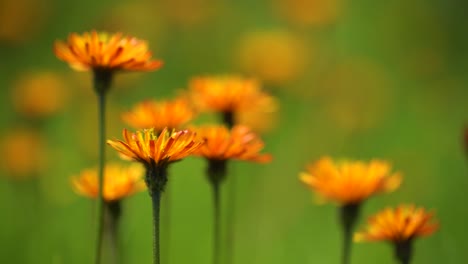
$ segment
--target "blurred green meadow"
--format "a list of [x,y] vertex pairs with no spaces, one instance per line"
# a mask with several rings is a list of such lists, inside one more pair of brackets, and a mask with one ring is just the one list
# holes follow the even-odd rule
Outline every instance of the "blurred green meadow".
[[[468,35],[466,11],[468,4],[462,1],[412,0],[377,1],[367,0],[255,1],[175,0],[153,1],[147,0],[123,1],[0,0],[0,152],[2,157],[0,165],[0,263],[71,264],[91,263],[94,252],[95,202],[75,194],[70,184],[70,177],[79,174],[82,169],[97,165],[97,109],[89,72],[75,72],[56,58],[52,51],[53,41],[65,38],[72,32],[80,33],[94,29],[128,34],[147,40],[155,58],[163,59],[165,65],[157,72],[119,74],[109,96],[107,138],[120,138],[124,124],[119,116],[142,99],[170,99],[186,87],[191,77],[234,73],[259,78],[265,89],[278,97],[280,106],[277,112],[253,121],[266,143],[266,151],[274,156],[270,164],[231,163],[229,178],[236,177],[237,192],[233,264],[340,263],[341,235],[335,204],[318,205],[311,191],[298,181],[298,175],[306,165],[325,155],[340,158],[367,160],[378,158],[390,161],[394,169],[404,174],[404,184],[395,192],[374,197],[365,203],[358,228],[362,228],[368,216],[387,206],[411,203],[434,210],[441,227],[433,236],[416,241],[414,263],[468,263],[468,208],[466,204],[468,185],[468,150],[464,149],[463,132],[468,125]],[[189,158],[171,167],[169,180],[170,220],[169,240],[163,230],[163,264],[211,263],[211,191],[205,176],[205,161],[199,158]],[[124,200],[120,236],[123,263],[150,263],[152,257],[151,216],[150,199],[145,191]],[[395,263],[390,245],[384,243],[353,244],[352,263]],[[218,122],[215,115],[203,114],[194,123]],[[107,146],[108,161],[120,160],[115,152]]]

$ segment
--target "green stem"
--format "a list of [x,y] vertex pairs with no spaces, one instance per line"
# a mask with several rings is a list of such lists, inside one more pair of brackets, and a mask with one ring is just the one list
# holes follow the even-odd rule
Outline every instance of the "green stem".
[[152,201],[153,217],[153,264],[160,264],[160,210],[161,196],[165,186],[167,182],[167,164],[162,165],[158,165],[153,162],[146,165],[146,174],[145,181]]
[[395,243],[395,256],[400,263],[403,264],[409,264],[412,256],[412,248],[413,250],[412,243],[412,239],[409,239],[409,240],[398,242]]
[[[236,214],[236,196],[237,192],[236,183],[236,177],[230,177],[228,184],[228,197],[226,213],[226,263],[228,264],[233,263],[234,255],[234,250],[235,230],[234,226]],[[227,111],[222,113],[222,121],[230,130],[235,124],[235,112],[231,111]]]
[[153,192],[151,196],[152,200],[153,218],[153,263],[155,264],[159,264],[160,262],[160,204],[161,192],[157,191],[158,192]]
[[220,225],[221,221],[220,216],[220,185],[226,176],[226,160],[208,160],[208,164],[207,175],[212,187],[213,193],[213,264],[220,264],[221,246],[221,234]]
[[105,203],[106,207],[106,221],[105,221],[107,229],[109,248],[108,246],[109,252],[109,263],[116,264],[120,262],[118,246],[118,226],[121,213],[121,205],[119,200],[114,201]]
[[106,94],[110,87],[112,78],[112,72],[110,71],[94,70],[94,87],[98,101],[98,138],[99,154],[98,173],[99,187],[98,212],[97,233],[95,257],[95,264],[101,264],[102,244],[104,228],[104,205],[103,190],[104,178],[105,156],[105,124]]
[[340,207],[340,218],[343,230],[343,245],[342,260],[342,264],[349,264],[350,262],[351,251],[352,239],[352,234],[359,215],[360,208],[360,204],[348,204]]

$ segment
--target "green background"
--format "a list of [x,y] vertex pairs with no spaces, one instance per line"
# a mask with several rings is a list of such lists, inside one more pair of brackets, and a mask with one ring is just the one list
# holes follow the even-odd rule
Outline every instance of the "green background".
[[[172,97],[194,76],[231,73],[249,74],[236,63],[239,42],[246,33],[281,30],[300,39],[309,52],[303,56],[307,62],[300,74],[288,82],[264,84],[279,99],[280,107],[274,129],[263,134],[267,150],[275,159],[268,165],[232,163],[230,177],[235,177],[238,191],[236,205],[234,263],[339,263],[341,242],[336,208],[333,204],[316,205],[311,192],[298,181],[298,174],[309,163],[325,155],[340,158],[368,160],[375,158],[388,159],[396,170],[404,174],[404,184],[396,192],[375,197],[365,203],[359,225],[363,227],[366,217],[387,206],[410,202],[433,210],[442,227],[433,236],[415,242],[414,263],[468,263],[467,207],[465,202],[468,185],[467,157],[463,144],[463,131],[468,124],[468,36],[465,10],[468,6],[463,1],[409,0],[380,1],[364,0],[340,2],[341,10],[337,18],[326,24],[299,25],[279,15],[272,1],[176,1],[171,5],[169,1],[48,1],[18,0],[13,5],[30,4],[12,17],[31,25],[22,35],[24,39],[0,39],[1,133],[6,134],[20,126],[38,131],[47,141],[47,165],[37,177],[20,181],[2,170],[0,181],[0,263],[91,263],[94,243],[94,202],[74,194],[69,183],[69,177],[96,163],[96,106],[92,92],[89,73],[74,73],[51,52],[54,40],[65,39],[70,32],[83,32],[93,29],[123,32],[147,40],[155,56],[164,60],[165,66],[159,71],[142,74],[130,74],[111,91],[108,138],[118,138],[124,125],[119,118],[120,113],[142,99]],[[163,263],[209,263],[211,259],[211,193],[204,176],[205,163],[201,159],[190,158],[172,166],[170,182],[171,214],[169,253],[163,251]],[[51,117],[37,121],[15,112],[11,96],[16,80],[26,72],[53,71],[66,78],[69,97],[65,107]],[[122,263],[150,263],[152,246],[150,199],[144,191],[125,200],[121,231]],[[364,243],[353,245],[352,263],[394,263],[391,248],[385,243]],[[200,18],[187,22],[174,17],[178,7],[183,17],[200,12]],[[203,115],[196,123],[215,122],[215,116]],[[118,160],[114,151],[107,147],[108,160]]]

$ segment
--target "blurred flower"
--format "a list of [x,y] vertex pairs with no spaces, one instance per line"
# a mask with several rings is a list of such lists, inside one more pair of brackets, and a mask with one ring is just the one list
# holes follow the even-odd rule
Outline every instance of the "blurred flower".
[[191,154],[205,142],[198,138],[194,132],[187,130],[178,131],[165,129],[158,135],[155,134],[153,129],[146,129],[142,131],[138,131],[133,133],[124,128],[123,133],[124,141],[118,140],[108,140],[107,143],[121,154],[123,158],[126,158],[143,163],[146,166],[163,166],[186,157]]
[[0,3],[0,42],[20,43],[21,42],[26,41],[37,35],[43,27],[50,14],[50,10],[53,8],[53,4],[49,1],[39,0],[2,0]]
[[390,174],[391,167],[387,162],[378,160],[373,160],[367,164],[359,161],[352,162],[346,161],[335,163],[328,157],[324,157],[308,167],[307,172],[301,173],[300,178],[307,186],[314,190],[322,197],[336,202],[342,205],[354,204],[358,204],[373,195],[382,192],[390,192],[398,188],[401,182],[401,175],[397,173]]
[[164,11],[162,12],[166,17],[168,21],[177,24],[181,26],[191,26],[204,23],[214,16],[217,12],[219,2],[211,0],[167,0],[161,1],[161,5],[159,8]]
[[[103,193],[104,199],[108,202],[120,200],[137,192],[139,192],[145,189],[145,185],[142,178],[144,171],[140,164],[134,164],[130,166],[125,166],[115,163],[111,163],[106,165],[104,173],[104,184]],[[98,194],[99,186],[97,173],[97,169],[86,169],[81,172],[80,175],[72,178],[72,184],[76,192],[82,195],[92,198],[97,198]]]
[[2,137],[0,141],[0,153],[2,157],[1,169],[15,178],[26,178],[31,176],[35,176],[42,171],[45,166],[47,155],[46,145],[44,139],[37,133],[29,129],[17,129],[11,131],[4,135]]
[[365,231],[356,233],[354,237],[354,241],[385,241],[393,243],[395,256],[401,263],[410,263],[413,253],[413,242],[415,238],[429,235],[433,233],[439,228],[439,224],[432,222],[433,213],[426,212],[425,208],[417,208],[413,205],[401,205],[395,209],[387,208],[368,219],[368,226]]
[[258,133],[265,133],[270,131],[277,127],[278,119],[278,107],[272,107],[268,109],[259,108],[253,109],[250,111],[242,111],[238,113],[237,118],[237,123],[240,125],[244,125],[250,128],[254,131]]
[[268,109],[276,107],[275,99],[261,90],[258,82],[253,79],[246,79],[235,76],[221,76],[219,77],[201,77],[193,78],[190,82],[189,87],[192,93],[194,103],[203,111],[233,112],[246,111],[258,107]]
[[212,126],[205,126],[192,129],[205,140],[205,144],[204,144],[194,152],[194,155],[205,157],[206,159],[213,160],[228,160],[233,159],[257,162],[263,163],[271,161],[271,154],[260,154],[259,152],[263,149],[264,145],[262,140],[246,126],[235,126],[230,130],[224,126],[220,125],[214,125]]
[[96,70],[106,70],[149,71],[159,69],[162,65],[162,61],[158,60],[151,60],[152,53],[149,50],[146,42],[130,36],[124,36],[120,33],[110,35],[106,33],[99,33],[93,31],[89,33],[86,32],[81,35],[74,33],[70,34],[66,43],[57,40],[54,45],[54,52],[58,58],[68,63],[74,69],[79,71]]
[[147,100],[139,103],[129,112],[125,112],[122,116],[123,121],[135,128],[139,129],[152,128],[156,131],[161,131],[166,127],[173,129],[179,128],[183,125],[192,120],[195,115],[194,109],[189,102],[187,98],[181,97],[170,101],[169,100],[165,101]]
[[15,110],[22,114],[29,117],[45,117],[53,114],[59,111],[65,106],[67,99],[67,91],[65,88],[65,84],[61,77],[57,74],[52,72],[43,71],[43,72],[28,73],[23,75],[13,84],[12,99]]
[[267,83],[275,85],[281,85],[287,82],[295,79],[304,72],[309,51],[305,43],[300,39],[292,34],[285,31],[269,31],[265,32],[258,32],[247,34],[241,40],[237,59],[239,64],[243,70]]
[[343,8],[343,0],[275,0],[275,7],[279,15],[291,23],[303,26],[324,26],[335,23]]
[[433,214],[428,212],[423,208],[417,208],[413,205],[399,205],[396,209],[388,208],[369,218],[366,230],[356,233],[354,239],[359,242],[362,241],[382,241],[399,242],[412,239],[417,237],[430,235],[438,229],[438,224],[431,222]]

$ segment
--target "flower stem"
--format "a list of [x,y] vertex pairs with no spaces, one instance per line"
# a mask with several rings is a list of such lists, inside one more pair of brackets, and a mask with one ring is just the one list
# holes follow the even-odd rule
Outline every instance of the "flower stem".
[[409,264],[412,256],[412,249],[413,249],[412,245],[412,241],[410,238],[409,240],[398,242],[395,243],[395,256],[400,263],[403,264]]
[[[234,226],[236,214],[236,196],[237,190],[236,177],[230,177],[228,184],[228,204],[226,212],[226,263],[228,264],[233,263],[234,255],[234,250],[235,230]],[[225,125],[230,129],[235,125],[235,112],[231,111],[227,111],[222,113],[222,120]]]
[[210,182],[212,186],[213,194],[213,260],[212,264],[220,264],[221,246],[221,239],[220,225],[221,221],[220,216],[220,185],[226,176],[226,160],[209,160],[208,163],[207,175]]
[[102,244],[104,228],[104,204],[103,191],[104,177],[105,155],[105,122],[106,96],[107,92],[110,88],[112,77],[112,72],[95,70],[93,83],[98,101],[98,137],[99,155],[98,172],[99,188],[98,211],[97,215],[98,219],[97,226],[97,233],[95,257],[95,264],[101,264]]
[[105,203],[106,211],[105,218],[106,216],[105,226],[107,229],[108,244],[109,256],[108,254],[109,263],[116,264],[120,263],[119,262],[118,237],[118,226],[121,213],[121,205],[119,200],[114,201]]
[[153,192],[151,196],[152,200],[153,218],[153,263],[155,264],[159,264],[160,262],[160,227],[159,229],[160,223],[160,204],[161,192],[157,191],[158,192]]
[[352,239],[352,233],[354,229],[357,220],[359,216],[360,208],[360,204],[349,204],[343,205],[340,209],[340,220],[342,225],[343,231],[343,245],[342,260],[342,264],[349,264],[350,262],[351,251]]
[[161,196],[165,186],[167,182],[167,165],[163,165],[157,166],[154,162],[150,164],[146,164],[146,170],[145,182],[148,188],[149,193],[151,197],[152,202],[153,216],[153,264],[160,264],[160,210]]

